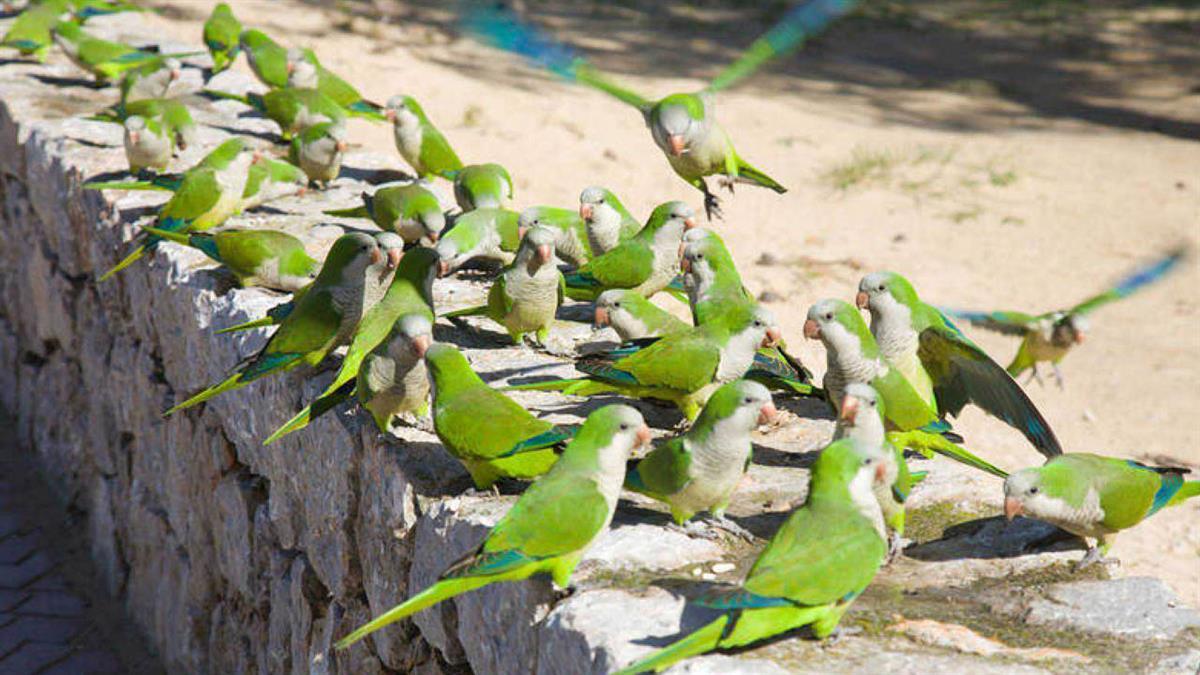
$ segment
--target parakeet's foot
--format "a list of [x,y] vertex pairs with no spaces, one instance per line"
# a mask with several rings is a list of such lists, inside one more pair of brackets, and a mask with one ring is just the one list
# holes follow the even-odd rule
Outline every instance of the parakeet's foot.
[[1060,369],[1056,363],[1052,367],[1052,372],[1055,378],[1058,387],[1061,391],[1065,389],[1065,379]]
[[1077,564],[1075,568],[1076,572],[1081,571],[1097,563],[1104,565],[1106,567],[1119,567],[1121,564],[1120,560],[1114,557],[1105,557],[1100,551],[1099,547],[1090,547],[1085,555]]
[[560,602],[569,598],[576,594],[578,591],[578,587],[574,585],[570,585],[564,588],[553,587],[552,590],[554,596],[555,602]]
[[708,221],[712,221],[715,218],[723,220],[723,213],[719,206],[720,200],[713,194],[705,190],[704,205]]
[[835,646],[840,643],[843,638],[860,634],[864,631],[861,627],[853,626],[849,627],[838,626],[834,630],[823,643],[822,646],[827,647]]
[[1045,385],[1043,381],[1036,365],[1036,364],[1032,366],[1031,373],[1030,377],[1026,380],[1025,384],[1027,385],[1033,381],[1036,380],[1040,387]]
[[693,520],[682,524],[671,523],[666,526],[668,530],[681,533],[691,538],[707,539],[715,541],[721,538],[720,533],[703,523]]
[[748,542],[753,543],[756,539],[755,535],[742,527],[727,517],[723,515],[718,517],[709,517],[708,524],[712,527],[721,529]]
[[885,561],[885,565],[893,563],[897,558],[901,557],[905,548],[913,541],[903,537],[895,532],[889,534],[888,543],[888,552]]
[[735,179],[731,177],[722,175],[718,180],[718,185],[728,190],[732,194],[734,193]]

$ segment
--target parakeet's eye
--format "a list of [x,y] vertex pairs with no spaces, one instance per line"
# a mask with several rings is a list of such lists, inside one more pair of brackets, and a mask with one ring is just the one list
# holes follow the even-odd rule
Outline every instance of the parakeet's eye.
[[831,321],[833,318],[833,314],[831,313],[826,313],[823,318],[827,321]]
[[621,431],[625,431],[629,430],[630,426],[628,423],[621,423],[620,426]]
[[752,398],[747,396],[744,400],[745,405],[746,404],[751,404],[754,402]]
[[701,260],[704,259],[704,254],[700,253],[698,253],[694,256],[697,260]]
[[755,319],[753,323],[755,327],[759,327],[763,326],[763,322],[760,320]]
[[882,284],[878,286],[877,290],[880,292],[882,292],[886,290],[886,286]]
[[601,197],[597,201],[598,204],[603,204],[605,203],[605,199]]
[[863,465],[865,466],[869,466],[873,464],[875,459],[867,458],[863,460]]
[[619,308],[621,307],[621,303],[619,302],[614,302],[613,305],[614,308]]
[[1032,495],[1034,495],[1039,493],[1039,488],[1035,486],[1030,488],[1029,487],[1028,493]]

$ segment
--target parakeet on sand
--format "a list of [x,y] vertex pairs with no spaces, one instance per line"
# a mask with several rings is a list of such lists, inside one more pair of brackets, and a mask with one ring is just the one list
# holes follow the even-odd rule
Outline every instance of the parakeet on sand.
[[613,289],[604,292],[595,300],[594,325],[598,327],[611,326],[623,342],[661,337],[687,332],[693,327],[660,307],[636,291],[628,289]]

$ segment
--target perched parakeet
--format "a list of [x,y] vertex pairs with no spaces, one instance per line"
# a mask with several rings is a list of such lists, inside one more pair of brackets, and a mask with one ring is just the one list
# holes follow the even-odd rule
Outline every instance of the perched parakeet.
[[100,39],[90,35],[83,31],[79,23],[74,21],[61,21],[54,26],[53,33],[54,41],[75,65],[93,75],[98,83],[118,78],[127,71],[153,64],[160,64],[171,58],[177,59],[200,54],[202,52],[195,52],[164,54],[140,50],[132,46]]
[[632,289],[648,297],[666,288],[676,276],[679,266],[680,245],[685,230],[696,226],[693,210],[683,202],[675,201],[662,204],[655,208],[645,226],[638,234],[602,255],[596,257],[577,270],[566,275],[567,295],[573,299],[591,301],[608,289]]
[[568,80],[600,90],[637,109],[650,130],[654,141],[666,156],[673,170],[687,182],[703,192],[708,216],[720,215],[718,200],[705,181],[706,176],[718,175],[731,192],[736,181],[768,188],[780,193],[787,191],[782,185],[748,163],[737,153],[728,135],[716,120],[715,93],[746,77],[771,59],[795,50],[809,38],[856,4],[853,0],[826,0],[801,3],[786,13],[778,23],[750,46],[742,56],[723,71],[700,92],[672,94],[658,100],[650,100],[614,83],[572,49],[553,40],[505,9],[479,10],[469,19],[467,27],[493,45],[515,52]]
[[614,193],[603,187],[593,186],[587,188],[581,193],[580,200],[579,215],[584,220],[587,236],[593,255],[599,255],[615,248],[618,244],[631,238],[642,229],[642,223],[635,219],[620,201]]
[[308,177],[301,168],[281,159],[275,159],[263,155],[256,158],[249,171],[239,210],[244,211],[255,208],[270,201],[294,195],[303,195],[307,189]]
[[434,175],[446,177],[463,168],[463,164],[441,132],[432,124],[419,104],[411,96],[397,95],[388,101],[385,111],[387,118],[393,123],[394,139],[398,151],[414,170],[419,178],[427,178]]
[[288,86],[295,88],[315,88],[347,110],[348,114],[377,121],[383,121],[387,119],[382,112],[382,107],[363,98],[356,88],[343,79],[321,65],[313,49],[292,49],[288,51]]
[[[155,224],[158,229],[180,233],[206,230],[221,224],[238,210],[253,157],[240,138],[232,138],[221,144],[195,166],[184,173],[181,183],[168,202],[159,210]],[[152,250],[161,239],[153,234],[143,238],[133,251],[114,267],[100,276],[99,280],[104,281],[140,259],[147,250]]]
[[220,99],[237,101],[254,109],[279,125],[282,139],[289,142],[296,135],[317,124],[332,122],[343,122],[347,116],[345,110],[331,99],[315,89],[286,88],[273,90],[265,94],[251,92],[241,95],[209,89],[203,90],[207,95]]
[[714,518],[722,519],[735,490],[749,466],[752,454],[751,432],[758,426],[774,419],[776,412],[769,391],[761,384],[746,380],[736,380],[725,384],[714,392],[693,425],[683,434],[667,441],[630,466],[626,474],[624,487],[668,504],[675,523],[682,524],[701,511],[709,512]]
[[611,326],[623,342],[668,336],[689,331],[693,327],[662,309],[636,291],[627,289],[614,289],[603,292],[595,301],[594,322],[595,327]]
[[1068,453],[1051,458],[1044,466],[1023,469],[1010,475],[1004,484],[1005,512],[1008,519],[1023,515],[1045,521],[1082,538],[1097,540],[1097,546],[1090,546],[1082,564],[1100,561],[1110,548],[1117,532],[1134,526],[1165,507],[1177,505],[1200,494],[1200,481],[1185,481],[1184,476],[1191,471],[1187,468],[1151,466],[1134,461],[1083,453]]
[[543,227],[552,229],[556,235],[554,249],[559,258],[576,268],[586,263],[593,257],[584,222],[575,210],[543,206],[534,206],[526,209],[520,213],[518,220],[519,232],[525,232],[534,227]]
[[432,344],[432,322],[423,314],[411,314],[402,317],[396,322],[390,335],[365,358],[356,378],[356,389],[359,402],[369,411],[381,432],[388,432],[401,414],[410,413],[422,418],[429,410],[430,381],[424,358],[425,354]]
[[533,331],[539,344],[545,344],[564,294],[562,275],[554,264],[554,247],[559,235],[558,231],[542,226],[536,226],[526,232],[522,239],[513,263],[505,268],[492,284],[486,305],[446,313],[446,317],[451,319],[476,315],[485,315],[505,328],[515,344],[521,344],[526,334]]
[[440,259],[440,275],[445,276],[472,259],[481,258],[497,261],[505,265],[511,264],[520,241],[519,216],[515,211],[504,209],[477,209],[455,217],[450,229],[444,233],[435,247]]
[[937,309],[921,301],[911,284],[901,275],[889,271],[866,275],[860,282],[856,303],[871,313],[871,330],[883,358],[909,381],[930,407],[935,407],[939,417],[958,416],[967,403],[972,403],[1022,433],[1037,450],[1047,457],[1062,454],[1062,448],[1048,424],[1025,393],[1009,374],[963,334]]
[[936,409],[924,400],[903,374],[884,359],[863,317],[853,305],[836,299],[827,299],[815,303],[808,311],[803,333],[807,338],[820,340],[826,349],[827,365],[823,383],[829,402],[837,413],[851,383],[869,384],[884,402],[883,412],[888,430],[902,433],[889,436],[896,445],[913,448],[931,457],[931,452],[937,452],[968,465],[1003,478],[1009,474],[954,444],[945,434],[950,433],[950,426],[938,416]]
[[453,181],[455,199],[460,208],[465,212],[480,208],[505,208],[513,197],[512,179],[504,167],[495,163],[466,165],[460,169],[447,174]]
[[143,100],[162,99],[166,98],[172,84],[180,78],[182,71],[182,65],[176,58],[169,58],[162,61],[153,61],[127,72],[122,78],[120,83],[121,103],[126,104],[136,101]]
[[259,286],[291,293],[314,281],[322,264],[309,256],[301,240],[287,233],[273,230],[245,230],[229,229],[214,233],[198,232],[174,232],[153,228],[145,228],[148,233],[179,244],[195,248],[222,265],[236,276],[243,287]]
[[436,244],[447,221],[437,196],[419,182],[404,185],[393,185],[377,189],[374,194],[361,192],[363,206],[347,209],[325,211],[327,215],[351,218],[369,218],[383,230],[396,232],[409,244]]
[[218,74],[229,68],[237,58],[241,50],[240,36],[242,32],[242,27],[227,3],[222,2],[215,5],[203,28],[203,39],[213,61],[212,75]]
[[316,366],[334,349],[347,341],[374,299],[370,297],[378,279],[389,274],[393,260],[386,256],[375,238],[365,233],[352,233],[341,236],[333,245],[315,281],[261,350],[238,366],[231,376],[166,411],[165,416],[204,402],[222,393],[240,388],[259,378],[303,365]]
[[559,390],[566,394],[586,396],[615,391],[630,397],[658,399],[673,402],[689,421],[694,420],[713,392],[723,384],[743,377],[753,362],[755,351],[761,346],[772,346],[779,340],[779,329],[772,314],[763,307],[744,306],[727,313],[720,319],[687,332],[664,337],[645,347],[629,347],[580,358],[576,363],[576,369],[586,374],[583,378],[523,384],[512,388],[535,390]]
[[172,157],[174,148],[173,135],[156,119],[148,119],[135,115],[125,119],[124,124],[123,143],[131,174],[137,174],[146,169],[152,169],[158,172],[165,170]]
[[[382,298],[370,308],[358,323],[350,337],[350,344],[334,379],[313,404],[303,409],[264,440],[265,446],[288,434],[303,428],[314,418],[318,402],[330,396],[336,396],[339,389],[355,380],[366,357],[389,336],[398,320],[407,315],[421,315],[432,324],[434,320],[432,286],[438,267],[438,256],[432,249],[417,246],[404,254]],[[386,232],[381,234],[400,240],[394,233]]]
[[338,177],[345,152],[348,147],[348,134],[344,121],[318,123],[301,131],[293,137],[289,152],[289,161],[302,169],[310,181],[321,186],[326,186]]
[[115,123],[122,123],[131,116],[139,116],[147,120],[153,120],[171,133],[176,147],[186,149],[194,139],[196,131],[196,125],[186,105],[174,99],[143,99],[120,104],[94,115],[91,119]]
[[822,450],[812,468],[808,495],[804,504],[790,515],[756,559],[745,580],[739,586],[713,587],[691,603],[719,614],[714,620],[653,654],[619,671],[619,675],[663,670],[683,659],[718,649],[743,647],[808,625],[817,639],[823,639],[833,634],[846,610],[873,580],[884,561],[887,551],[881,512],[872,492],[874,483],[883,481],[875,448],[862,448],[852,439],[842,439]]
[[248,63],[255,76],[264,84],[273,89],[286,88],[289,74],[288,50],[260,30],[250,29],[242,32],[238,39],[241,50],[246,54]]
[[[478,548],[446,570],[437,583],[349,634],[337,643],[337,649],[345,649],[372,632],[451,597],[497,582],[522,580],[537,574],[548,574],[556,585],[565,589],[574,570],[593,541],[609,527],[619,496],[624,463],[633,449],[647,443],[651,434],[639,413],[627,405],[609,405],[590,414],[559,460],[544,477],[531,485],[490,532]],[[433,357],[452,359],[454,348],[437,344],[427,354],[432,370],[439,368]],[[474,414],[470,419],[477,424],[486,421]]]
[[52,30],[62,16],[70,10],[69,0],[47,0],[31,3],[17,16],[0,42],[0,47],[16,48],[22,55],[35,57],[39,62],[44,62],[52,44]]
[[1090,327],[1088,315],[1096,309],[1110,302],[1127,297],[1142,288],[1164,277],[1178,266],[1188,253],[1186,247],[1181,246],[1173,249],[1158,259],[1135,270],[1116,283],[1112,288],[1093,296],[1071,308],[1035,315],[1009,311],[981,312],[949,311],[950,315],[963,319],[979,327],[1023,338],[1017,353],[1006,371],[1015,378],[1027,370],[1031,370],[1030,378],[1042,383],[1037,367],[1039,363],[1049,362],[1060,389],[1065,381],[1058,365],[1072,347],[1083,342]]

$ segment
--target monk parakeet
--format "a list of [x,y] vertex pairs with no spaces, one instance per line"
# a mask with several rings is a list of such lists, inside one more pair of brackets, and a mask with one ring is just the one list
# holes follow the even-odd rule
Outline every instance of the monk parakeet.
[[385,111],[386,116],[393,123],[394,141],[399,153],[413,168],[419,178],[427,178],[434,175],[446,177],[463,168],[463,164],[441,132],[432,124],[417,101],[410,96],[398,95],[389,99]]
[[1117,532],[1134,526],[1165,507],[1176,505],[1200,494],[1200,481],[1185,481],[1184,476],[1191,471],[1187,468],[1151,466],[1137,462],[1085,453],[1069,453],[1051,458],[1044,466],[1027,468],[1013,473],[1004,483],[1005,513],[1008,519],[1023,515],[1045,521],[1082,538],[1097,540],[1097,546],[1090,546],[1082,564],[1100,561],[1110,548]]
[[55,25],[53,35],[55,42],[75,65],[93,75],[98,83],[118,78],[127,71],[152,64],[160,64],[171,58],[177,59],[200,54],[201,52],[162,54],[155,52],[143,51],[131,46],[94,37],[83,31],[79,23],[74,21],[61,21]]
[[1034,447],[1046,457],[1062,454],[1062,448],[1048,424],[1025,393],[1009,374],[963,334],[937,309],[921,301],[911,284],[901,275],[889,271],[866,275],[860,282],[856,303],[871,313],[871,330],[883,358],[909,381],[929,406],[936,409],[939,417],[958,416],[967,403],[972,403],[1021,432]]
[[409,244],[436,244],[445,225],[446,219],[437,196],[427,188],[419,183],[380,187],[374,194],[364,192],[360,194],[364,205],[355,208],[325,211],[327,215],[351,218],[370,218],[380,229],[396,232]]
[[[628,405],[609,405],[590,414],[559,460],[544,477],[531,485],[489,533],[479,547],[446,570],[438,582],[356,630],[338,642],[337,649],[345,649],[372,632],[451,597],[497,582],[522,580],[537,574],[548,574],[556,585],[566,589],[573,571],[593,541],[609,527],[619,496],[624,463],[633,449],[647,443],[651,435],[640,414]],[[435,345],[426,356],[454,360],[454,347]],[[479,426],[478,434],[487,436],[484,417],[471,414],[470,421]],[[430,369],[439,368],[435,358],[430,358]]]
[[475,257],[494,260],[506,265],[512,262],[520,241],[519,216],[516,212],[505,209],[477,209],[455,217],[450,229],[444,233],[435,247],[440,259],[440,275],[447,275]]
[[46,0],[42,2],[32,2],[17,16],[0,42],[0,46],[16,49],[23,55],[32,56],[40,62],[44,62],[52,44],[51,32],[62,16],[70,10],[69,0]]
[[808,625],[818,640],[832,635],[846,610],[874,579],[887,553],[881,512],[872,492],[874,484],[883,480],[876,448],[862,448],[852,439],[842,439],[822,449],[812,469],[806,503],[791,514],[757,558],[741,585],[712,588],[691,603],[719,614],[714,620],[666,647],[619,671],[619,675],[662,671],[678,661],[714,650],[743,647]]
[[743,377],[753,362],[755,351],[761,346],[771,346],[779,340],[779,330],[771,313],[763,307],[744,306],[727,313],[720,319],[687,332],[664,337],[645,347],[627,347],[600,354],[582,357],[576,363],[576,369],[586,374],[584,378],[517,385],[514,389],[559,390],[567,394],[583,396],[614,392],[633,397],[658,399],[673,402],[689,421],[694,420],[713,392],[723,384]]
[[250,168],[245,188],[243,192],[239,210],[246,211],[271,201],[285,197],[304,194],[307,189],[308,177],[301,168],[281,159],[274,159],[264,155],[256,157]]
[[[365,358],[388,337],[397,321],[410,314],[423,316],[432,324],[434,320],[432,286],[437,270],[438,258],[434,250],[418,246],[404,254],[382,298],[369,309],[353,329],[349,339],[349,346],[335,377],[314,403],[302,410],[263,441],[265,446],[290,433],[306,427],[317,408],[323,407],[322,400],[330,396],[336,396],[339,389],[356,379]],[[397,234],[387,232],[381,234],[400,240]],[[299,304],[305,301],[301,298],[293,312],[299,310]]]
[[950,425],[940,418],[937,412],[916,390],[898,369],[890,365],[883,356],[863,317],[853,305],[840,300],[826,299],[814,304],[808,311],[803,333],[807,338],[820,340],[826,349],[827,365],[823,383],[830,403],[837,413],[851,383],[870,384],[884,402],[883,412],[889,431],[900,432],[889,436],[896,445],[913,448],[929,456],[936,452],[1002,478],[1007,477],[1007,473],[963,449],[943,436],[950,431]]
[[147,120],[154,120],[172,135],[175,145],[181,149],[186,149],[193,140],[196,132],[196,125],[186,105],[174,99],[143,99],[120,104],[94,115],[91,119],[116,123],[122,123],[131,116],[139,116]]
[[564,294],[562,275],[554,264],[554,247],[559,235],[558,231],[542,226],[536,226],[526,232],[522,239],[513,263],[505,268],[492,284],[486,305],[449,312],[445,316],[451,319],[476,315],[485,315],[505,328],[515,344],[521,344],[526,334],[533,331],[539,344],[545,344]]
[[1089,327],[1089,313],[1110,302],[1127,297],[1142,288],[1164,277],[1178,266],[1186,254],[1186,247],[1177,247],[1158,259],[1135,270],[1116,283],[1112,288],[1091,297],[1071,308],[1037,315],[1009,311],[981,312],[949,311],[951,315],[966,320],[979,327],[1022,338],[1018,352],[1006,370],[1015,378],[1027,370],[1031,370],[1030,378],[1042,383],[1037,367],[1039,363],[1048,362],[1061,389],[1064,381],[1058,365],[1072,347],[1083,342]]
[[339,176],[343,158],[348,145],[348,134],[344,121],[318,123],[298,133],[292,140],[289,153],[289,161],[302,169],[311,182],[323,187],[327,185]]
[[203,39],[213,61],[212,75],[218,74],[229,68],[237,58],[241,50],[240,36],[243,28],[227,3],[222,2],[215,5],[203,28]]
[[282,139],[290,142],[294,136],[315,125],[330,122],[343,122],[346,117],[346,111],[334,101],[315,89],[286,88],[273,90],[265,94],[251,92],[241,95],[209,89],[203,91],[214,98],[237,101],[254,109],[279,125]]
[[423,418],[429,409],[430,380],[424,360],[425,353],[432,344],[432,322],[423,314],[412,314],[401,317],[395,324],[389,336],[365,358],[356,378],[357,399],[371,414],[380,431],[388,433],[400,416],[407,413]]
[[123,143],[131,174],[138,174],[147,168],[160,172],[166,169],[173,155],[174,145],[172,134],[156,119],[148,119],[135,115],[125,119],[124,124]]
[[314,51],[307,49],[292,49],[288,51],[288,86],[295,88],[314,88],[344,108],[351,115],[378,121],[383,121],[387,119],[382,112],[382,107],[363,98],[355,87],[320,64]]
[[240,388],[259,378],[303,365],[316,366],[334,349],[347,341],[374,299],[370,297],[378,279],[391,273],[394,259],[385,255],[375,237],[364,233],[350,233],[342,236],[334,243],[312,287],[302,297],[296,307],[280,325],[259,353],[245,361],[227,378],[166,411],[165,416],[196,405],[222,393]]
[[662,309],[636,291],[627,289],[614,289],[603,292],[595,301],[594,322],[595,327],[611,326],[623,342],[668,336],[689,331],[693,327]]
[[573,299],[591,301],[608,289],[631,289],[649,297],[667,287],[676,276],[679,266],[680,243],[685,230],[696,226],[693,210],[683,202],[675,201],[662,204],[655,208],[646,225],[638,234],[604,254],[596,257],[577,270],[566,275],[567,295]]
[[273,89],[286,88],[289,74],[288,50],[260,30],[250,29],[242,32],[239,37],[240,48],[246,54],[248,63],[255,76],[264,84]]
[[176,58],[169,58],[162,61],[153,61],[127,72],[122,78],[120,83],[121,103],[128,103],[141,100],[166,98],[172,84],[180,77],[182,70],[182,65]]
[[709,399],[696,421],[685,433],[660,445],[627,469],[624,488],[646,495],[669,505],[675,524],[682,524],[704,510],[721,521],[734,492],[750,463],[752,452],[751,433],[758,425],[770,422],[777,414],[769,392],[762,384],[746,380],[735,380],[720,387]]
[[604,187],[592,186],[581,192],[579,214],[584,221],[588,240],[593,255],[599,255],[615,248],[618,244],[631,238],[642,229],[642,224],[631,215],[614,193]]
[[467,27],[495,46],[515,52],[568,80],[600,90],[637,109],[677,175],[704,193],[706,211],[710,219],[719,214],[718,201],[704,179],[716,174],[731,191],[734,182],[743,182],[785,193],[785,188],[740,157],[727,134],[715,118],[715,93],[746,77],[771,59],[791,52],[855,4],[852,0],[824,0],[801,3],[786,13],[778,23],[750,46],[742,56],[718,75],[708,86],[699,92],[672,94],[658,100],[648,99],[614,83],[572,49],[556,42],[533,27],[523,23],[509,11],[500,9],[476,11]]
[[243,287],[258,286],[292,293],[316,279],[321,264],[309,256],[302,241],[288,233],[271,230],[243,230],[229,229],[214,233],[198,232],[175,232],[154,228],[146,228],[147,232],[173,242],[195,248],[222,265],[236,276]]
[[511,177],[503,166],[495,163],[485,163],[465,166],[457,170],[446,173],[447,177],[453,180],[455,200],[464,212],[480,208],[505,208],[513,197],[513,186]]
[[[253,157],[239,137],[225,141],[185,174],[179,187],[168,202],[159,211],[155,224],[158,229],[181,233],[206,230],[221,224],[238,210]],[[146,250],[152,250],[161,239],[153,234],[142,240],[129,255],[98,279],[102,282],[142,258]]]
[[534,206],[526,209],[520,213],[518,223],[521,233],[538,226],[552,229],[556,235],[554,246],[555,252],[561,260],[573,266],[578,267],[588,262],[592,256],[592,251],[590,246],[584,221],[575,210],[544,206]]

